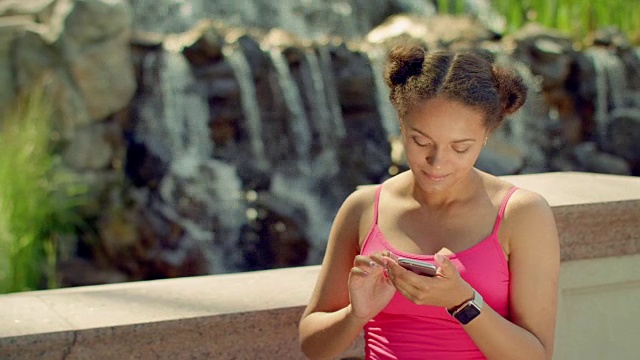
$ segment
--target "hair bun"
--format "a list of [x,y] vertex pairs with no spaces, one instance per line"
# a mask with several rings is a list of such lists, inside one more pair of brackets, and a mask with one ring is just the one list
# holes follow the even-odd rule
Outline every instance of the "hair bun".
[[386,84],[390,87],[392,87],[405,84],[411,77],[421,74],[425,57],[425,49],[419,46],[396,45],[389,53],[384,77]]
[[502,116],[512,114],[522,107],[526,100],[528,89],[522,78],[510,69],[499,67],[494,67],[493,70],[494,79],[495,79],[500,96],[502,107]]

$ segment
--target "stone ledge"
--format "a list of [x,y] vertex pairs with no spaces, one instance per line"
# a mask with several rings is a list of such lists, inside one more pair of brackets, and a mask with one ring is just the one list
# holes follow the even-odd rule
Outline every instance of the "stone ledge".
[[546,198],[553,210],[557,225],[560,239],[562,261],[636,254],[640,252],[640,178],[623,176],[572,172],[508,176],[502,177],[518,186],[538,192]]
[[[229,274],[19,293],[0,296],[0,359],[87,359],[155,358],[284,359],[303,359],[297,341],[297,323],[314,285],[319,266],[304,267]],[[563,261],[616,256],[640,253],[640,178],[578,173],[549,173],[506,177],[516,185],[539,192],[547,199],[554,211],[560,232]],[[345,356],[362,356],[362,337]]]

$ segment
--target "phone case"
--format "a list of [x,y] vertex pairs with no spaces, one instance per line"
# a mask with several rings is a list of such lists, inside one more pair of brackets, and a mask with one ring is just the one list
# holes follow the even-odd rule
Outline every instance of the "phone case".
[[411,271],[417,274],[427,276],[435,276],[437,272],[437,267],[433,264],[425,262],[415,260],[411,259],[400,258],[398,260],[398,264]]

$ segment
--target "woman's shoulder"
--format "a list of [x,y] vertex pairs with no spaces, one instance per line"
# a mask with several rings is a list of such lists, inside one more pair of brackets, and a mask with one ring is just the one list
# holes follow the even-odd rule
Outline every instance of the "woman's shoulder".
[[485,185],[485,190],[496,198],[500,202],[505,199],[506,195],[510,192],[512,193],[508,200],[507,211],[513,214],[526,213],[530,211],[537,211],[544,210],[549,208],[547,201],[539,194],[533,191],[523,188],[521,188],[506,180],[500,177],[484,173],[482,173],[483,181]]
[[371,205],[375,200],[379,188],[382,184],[368,184],[359,186],[344,200],[344,206],[347,206],[351,208],[358,208],[362,209],[367,207]]
[[[538,193],[524,188],[519,187],[508,181],[502,178],[487,174],[484,174],[485,189],[494,199],[496,206],[500,206],[506,201],[504,214],[505,226],[521,228],[521,224],[526,223],[530,224],[537,221],[549,224],[548,218],[552,216],[552,210],[545,198]],[[507,196],[511,191],[511,196]]]
[[361,206],[368,207],[374,204],[377,198],[379,192],[383,192],[387,195],[400,193],[406,185],[407,177],[411,174],[407,171],[387,179],[380,183],[363,185],[357,187],[356,190],[352,192],[346,200],[353,206]]
[[[536,192],[523,188],[518,187],[516,191],[513,192],[506,205],[503,217],[503,225],[510,238],[511,247],[522,241],[528,242],[530,241],[537,242],[541,241],[540,236],[535,236],[537,234],[552,239],[556,237],[556,226],[553,212],[549,204],[543,196]],[[545,236],[543,234],[550,235]]]

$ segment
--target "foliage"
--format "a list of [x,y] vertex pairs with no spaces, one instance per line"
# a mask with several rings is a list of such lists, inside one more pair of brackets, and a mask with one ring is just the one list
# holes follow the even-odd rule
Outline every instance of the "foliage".
[[22,291],[56,287],[55,271],[56,261],[56,236],[72,230],[80,221],[76,211],[77,207],[82,204],[83,190],[69,173],[62,172],[57,165],[60,160],[53,154],[51,142],[53,106],[45,95],[45,88],[39,85],[27,93],[19,95],[0,121],[0,293]]
[[[506,19],[506,33],[512,32],[521,28],[526,22],[535,21],[547,27],[556,29],[565,33],[576,41],[581,42],[592,32],[599,29],[612,26],[617,27],[636,43],[640,40],[640,31],[638,25],[640,21],[640,0],[506,0],[491,0],[493,8]],[[466,0],[436,0],[439,10],[444,13],[457,14],[464,13]]]

